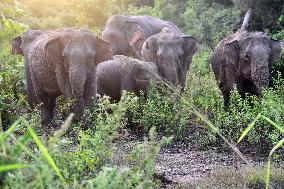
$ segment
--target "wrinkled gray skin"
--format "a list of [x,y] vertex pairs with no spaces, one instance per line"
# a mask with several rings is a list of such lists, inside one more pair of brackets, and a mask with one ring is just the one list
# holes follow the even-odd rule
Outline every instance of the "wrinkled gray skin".
[[110,96],[112,100],[120,100],[122,90],[127,90],[125,91],[133,92],[138,96],[140,90],[147,92],[147,88],[149,87],[151,81],[159,81],[158,74],[158,69],[155,63],[142,61],[121,55],[117,55],[112,58],[114,59],[101,63],[97,66],[96,77],[97,93],[101,95],[101,96],[105,95]]
[[98,63],[109,59],[111,55],[111,45],[97,37],[93,33],[86,29],[75,30],[73,29],[64,29],[64,30],[53,32],[47,32],[36,39],[31,48],[29,53],[32,81],[38,100],[42,103],[40,107],[41,109],[42,124],[44,125],[49,123],[53,117],[56,97],[63,94],[65,97],[74,99],[74,111],[77,118],[81,118],[84,107],[90,107],[92,103],[91,97],[94,95],[95,88],[94,84],[95,78],[95,68]]
[[102,34],[102,38],[108,42],[112,44],[112,51],[114,55],[123,55],[132,56],[136,58],[140,59],[140,54],[142,47],[143,43],[147,38],[156,34],[160,32],[165,27],[171,28],[174,32],[181,35],[183,34],[177,26],[172,23],[168,21],[164,21],[159,19],[144,15],[145,16],[133,16],[113,15],[107,21],[105,29]]
[[181,86],[182,92],[185,86],[186,74],[192,61],[192,56],[197,50],[197,41],[194,37],[178,35],[171,31],[165,30],[147,39],[144,43],[141,51],[142,59],[145,61],[155,62],[158,67],[159,75],[167,82],[174,87]]
[[281,49],[280,42],[272,39],[266,34],[261,32],[249,32],[246,30],[250,14],[249,10],[241,28],[235,33],[227,37],[218,43],[212,55],[210,61],[219,87],[223,95],[225,108],[228,108],[229,104],[230,93],[234,84],[236,84],[238,91],[243,98],[246,93],[259,96],[263,87],[267,87],[269,83],[269,67],[280,57]]
[[28,54],[29,50],[31,45],[37,37],[44,33],[44,31],[38,30],[29,30],[22,35],[23,36],[19,36],[13,39],[12,44],[12,54],[19,54],[23,56],[24,56],[25,68],[25,76],[27,84],[27,100],[30,107],[33,108],[36,103],[37,102],[36,97],[32,84],[30,69]]

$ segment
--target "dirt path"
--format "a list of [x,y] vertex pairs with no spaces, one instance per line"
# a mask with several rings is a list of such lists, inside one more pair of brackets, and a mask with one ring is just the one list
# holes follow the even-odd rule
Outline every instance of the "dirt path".
[[[175,144],[161,150],[158,156],[156,166],[157,173],[167,180],[173,181],[172,185],[168,183],[162,184],[161,188],[167,188],[174,189],[178,188],[187,189],[193,189],[198,188],[199,184],[204,182],[208,185],[200,188],[220,188],[221,184],[223,184],[221,188],[249,188],[242,185],[243,181],[242,172],[245,174],[246,171],[252,171],[247,165],[241,163],[241,170],[237,171],[234,166],[234,160],[231,152],[220,152],[216,149],[201,151],[190,146],[186,146],[183,144]],[[135,140],[131,141],[120,141],[115,144],[116,148],[113,163],[122,168],[130,165],[126,157],[132,151],[135,144],[142,143]],[[245,157],[253,164],[256,170],[252,170],[257,173],[257,167],[263,167],[259,171],[266,170],[266,158],[260,157],[257,154],[251,153]],[[278,170],[284,170],[283,164]],[[212,186],[211,187],[211,182],[216,185]]]
[[198,151],[189,147],[182,147],[178,145],[167,149],[162,150],[159,155],[157,161],[156,170],[157,168],[158,173],[164,173],[166,177],[174,182],[179,183],[192,183],[200,180],[206,177],[216,168],[220,166],[230,166],[230,168],[233,168],[233,159],[231,154],[223,153],[218,153],[214,150],[206,151]]

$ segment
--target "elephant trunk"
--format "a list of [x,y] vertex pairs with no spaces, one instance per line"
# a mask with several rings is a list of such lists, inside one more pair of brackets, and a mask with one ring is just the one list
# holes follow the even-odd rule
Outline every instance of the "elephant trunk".
[[78,66],[74,68],[72,66],[69,70],[69,77],[71,85],[72,96],[75,101],[74,104],[74,111],[76,115],[81,115],[83,114],[84,104],[84,88],[87,77],[87,73],[86,69],[82,68],[82,64],[81,67]]
[[171,67],[167,67],[163,69],[162,70],[164,78],[168,84],[169,84],[174,87],[177,87],[178,83],[177,75],[177,71],[175,67],[173,66],[169,66]]
[[30,68],[29,59],[27,55],[25,55],[24,58],[25,66],[24,64],[25,68],[25,77],[27,85],[27,98],[29,106],[33,109],[36,104],[38,103],[36,95],[34,89],[32,81]]
[[269,83],[269,68],[267,63],[267,66],[263,65],[258,67],[255,72],[252,72],[252,79],[255,84],[257,88],[259,93],[260,93],[262,88],[268,87]]
[[176,88],[178,85],[178,79],[176,63],[175,59],[172,57],[162,57],[164,58],[159,58],[160,65],[162,65],[161,68],[162,75],[166,81],[167,83]]
[[254,83],[257,89],[258,94],[260,94],[262,89],[263,88],[268,87],[269,83],[269,57],[270,49],[268,48],[262,47],[264,48],[260,48],[257,46],[258,47],[254,47],[251,52],[252,52],[251,65],[251,74],[252,80]]

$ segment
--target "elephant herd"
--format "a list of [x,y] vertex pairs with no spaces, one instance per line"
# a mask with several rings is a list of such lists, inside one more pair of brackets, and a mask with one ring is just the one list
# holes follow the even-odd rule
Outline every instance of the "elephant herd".
[[[92,107],[92,97],[97,94],[110,96],[111,100],[120,100],[122,89],[139,94],[140,89],[146,92],[150,82],[159,82],[163,80],[175,88],[179,87],[184,90],[187,72],[191,64],[193,55],[197,50],[197,40],[193,37],[186,35],[173,23],[148,16],[133,16],[113,15],[108,20],[101,38],[86,28],[75,29],[71,28],[63,28],[49,31],[29,30],[21,36],[14,38],[12,42],[12,54],[23,54],[25,62],[25,75],[27,83],[28,104],[33,108],[40,103],[42,125],[48,124],[52,121],[57,97],[61,95],[74,100],[73,110],[77,118],[83,117],[83,109]],[[272,40],[267,34],[260,32],[247,32],[247,26],[251,11],[248,11],[241,28],[235,33],[222,40],[215,49],[210,60],[219,87],[224,97],[224,104],[228,107],[230,91],[235,83],[241,95],[248,93],[259,95],[262,87],[268,86],[269,66],[281,55],[281,42]]]

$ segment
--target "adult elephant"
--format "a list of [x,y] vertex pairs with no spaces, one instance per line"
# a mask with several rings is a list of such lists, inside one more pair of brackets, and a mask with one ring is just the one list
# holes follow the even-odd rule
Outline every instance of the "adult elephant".
[[112,15],[108,20],[105,28],[102,34],[102,38],[112,44],[112,50],[114,55],[118,54],[123,55],[133,56],[136,58],[140,58],[140,52],[142,48],[143,43],[147,38],[156,34],[160,32],[165,27],[171,28],[175,33],[179,34],[183,34],[179,28],[171,22],[162,20],[149,16],[143,15],[145,16],[132,16],[116,15]]
[[161,32],[150,37],[144,42],[141,52],[142,58],[145,61],[149,61],[154,62],[158,65],[159,74],[163,79],[174,87],[180,86],[183,92],[185,86],[186,74],[192,61],[193,54],[197,51],[197,41],[194,37],[177,34],[172,30],[168,28],[164,28]]
[[124,90],[131,92],[133,92],[137,95],[139,94],[140,90],[146,92],[152,80],[154,82],[159,81],[158,70],[156,63],[142,61],[121,55],[117,55],[112,58],[114,59],[101,63],[97,66],[96,77],[97,93],[101,95],[105,95],[110,96],[112,100],[120,100],[121,96],[121,92]]
[[93,33],[87,29],[82,29],[78,30],[72,29],[65,29],[61,32],[47,32],[36,39],[29,52],[30,66],[32,78],[32,83],[36,93],[38,100],[42,103],[40,107],[41,111],[42,124],[47,124],[52,120],[54,112],[56,96],[63,95],[74,100],[74,111],[78,119],[82,115],[84,107],[88,107],[93,103],[91,98],[94,94],[95,67],[98,63],[109,59],[111,55],[111,45],[98,37]]
[[251,10],[249,10],[245,17],[241,28],[235,33],[227,37],[220,41],[214,50],[210,61],[219,87],[223,95],[224,101],[224,106],[228,109],[229,103],[230,93],[235,83],[239,92],[243,98],[246,93],[259,96],[263,87],[267,87],[269,83],[269,67],[280,57],[281,51],[281,42],[271,39],[266,33],[260,32],[248,32],[247,28],[249,20],[251,14]]
[[36,98],[34,90],[32,84],[30,69],[28,54],[30,48],[35,39],[39,36],[45,32],[41,30],[29,30],[26,32],[21,36],[15,37],[12,41],[12,54],[19,54],[23,56],[25,56],[24,57],[25,77],[27,85],[27,100],[30,107],[33,108],[36,102]]

